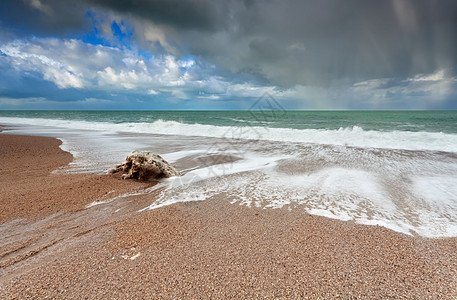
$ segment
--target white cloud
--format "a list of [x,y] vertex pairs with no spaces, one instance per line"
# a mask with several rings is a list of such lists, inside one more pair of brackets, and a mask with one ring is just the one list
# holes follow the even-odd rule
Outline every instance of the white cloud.
[[48,15],[51,15],[52,13],[52,8],[48,5],[43,4],[40,0],[30,0],[26,1],[28,2],[30,6]]
[[0,46],[0,50],[4,53],[11,66],[23,73],[34,72],[41,75],[43,79],[52,82],[60,89],[73,88],[106,91],[112,93],[127,91],[145,95],[157,95],[162,92],[178,99],[191,99],[191,95],[197,95],[201,92],[200,99],[208,99],[215,100],[227,97],[258,97],[266,92],[275,93],[275,86],[259,86],[248,83],[238,84],[231,84],[229,80],[214,73],[214,69],[210,66],[206,70],[192,58],[179,59],[171,54],[146,57],[137,54],[137,51],[97,45],[86,44],[79,40],[72,39],[64,40],[47,38],[43,39],[36,38],[31,40],[11,42]]
[[92,108],[96,109],[105,108],[115,105],[115,101],[110,100],[106,99],[94,98],[90,97],[88,98],[78,99],[71,101],[66,101],[50,100],[44,97],[15,98],[0,97],[0,107],[7,109],[15,109],[27,107],[25,108],[30,109],[83,109]]
[[42,97],[28,98],[16,98],[0,97],[0,106],[5,107],[13,107],[11,108],[20,107],[26,105],[43,103],[47,101],[46,99]]
[[381,78],[383,79],[375,79],[359,82],[353,84],[353,88],[356,90],[361,91],[376,89],[385,84],[390,80],[386,78]]
[[217,100],[221,99],[221,97],[217,95],[199,95],[198,98],[202,99],[213,100]]
[[227,94],[231,96],[246,97],[259,97],[266,93],[275,94],[275,87],[273,86],[258,86],[252,85],[248,83],[244,83],[242,84],[237,84],[229,85],[227,90]]
[[[42,74],[44,79],[55,83],[60,88],[84,88],[84,81],[81,75],[76,72],[77,68],[72,67],[72,65],[65,64],[60,61],[53,55],[46,53],[42,47],[30,43],[19,41],[0,46],[0,51],[7,55],[13,68],[27,72],[37,72]],[[51,48],[55,44],[57,40],[53,39],[50,39]]]
[[[368,80],[354,84],[343,93],[341,93],[342,98],[352,98],[354,103],[366,104],[375,108],[396,108],[419,109],[427,109],[435,107],[435,105],[447,100],[452,96],[457,87],[457,78],[446,76],[446,70],[442,69],[430,74],[418,74],[413,77],[407,78],[402,80],[385,78]],[[401,107],[396,106],[401,104]]]
[[192,59],[183,59],[185,60],[180,60],[178,63],[181,68],[185,68],[186,69],[190,68],[195,65],[195,61]]
[[112,68],[108,66],[102,71],[98,71],[99,78],[99,82],[100,86],[111,85],[114,87],[121,87],[125,89],[136,89],[141,85],[152,81],[152,78],[147,75],[149,74],[141,73],[137,74],[135,70],[121,70],[118,72]]
[[154,52],[163,48],[167,53],[177,54],[179,51],[173,46],[167,40],[164,28],[144,19],[132,19],[131,21],[135,29],[135,34],[137,39],[142,45],[147,47]]
[[416,82],[425,81],[442,81],[446,79],[445,75],[445,71],[446,70],[442,69],[440,70],[439,70],[434,73],[426,75],[422,74],[416,75],[415,77],[407,79],[410,81]]
[[288,48],[288,49],[298,51],[304,51],[306,50],[305,46],[303,42],[296,42],[291,44],[290,44]]
[[172,55],[158,55],[147,59],[137,54],[132,50],[121,50],[117,48],[98,45],[86,44],[78,40],[40,39],[36,38],[28,41],[15,41],[0,46],[0,50],[4,53],[11,66],[22,72],[35,72],[41,75],[43,79],[53,82],[60,88],[83,88],[121,90],[125,89],[147,94],[150,89],[154,90],[163,87],[181,87],[186,85],[186,80],[191,79],[187,71],[196,67],[193,61],[180,61]]
[[43,68],[43,78],[50,81],[54,82],[59,88],[84,88],[83,82],[81,78],[75,75],[68,70],[63,69],[59,68]]
[[109,104],[113,104],[113,102],[112,100],[102,99],[90,97],[91,98],[86,98],[82,100],[78,100],[74,102],[80,104],[89,104],[93,105],[94,104],[103,104],[101,105]]

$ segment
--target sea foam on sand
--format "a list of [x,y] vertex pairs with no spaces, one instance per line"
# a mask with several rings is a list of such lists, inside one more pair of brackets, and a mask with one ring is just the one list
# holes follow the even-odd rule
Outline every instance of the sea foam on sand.
[[[111,123],[110,131],[69,129],[77,121],[46,121],[63,127],[50,127],[38,125],[18,127],[12,133],[33,133],[58,137],[64,141],[62,148],[75,155],[75,161],[61,172],[102,172],[122,161],[134,149],[150,151],[161,154],[185,174],[181,177],[162,181],[155,189],[162,188],[161,195],[148,208],[157,208],[179,202],[209,200],[215,197],[227,199],[231,203],[265,208],[304,209],[310,213],[363,224],[380,225],[407,234],[417,234],[427,237],[448,237],[457,236],[457,192],[455,184],[457,180],[457,144],[454,140],[455,136],[436,133],[382,132],[366,132],[359,128],[336,131],[319,131],[269,129],[262,140],[230,140],[204,136],[196,137],[189,134],[218,135],[221,128],[209,128],[214,132],[200,131],[194,125],[152,123],[147,126],[154,134],[141,133],[138,128],[142,124],[134,124],[133,132],[115,133],[121,127]],[[185,126],[184,135],[157,135],[164,127],[168,127],[173,134],[176,127]],[[236,160],[226,163],[211,162],[209,158],[215,156],[236,156]],[[293,143],[273,141],[271,137],[282,132],[282,140],[297,140]],[[122,124],[122,130],[128,131],[128,124]],[[348,141],[347,145],[341,145],[343,140]],[[431,151],[438,147],[442,152]],[[295,131],[293,138],[287,135]],[[404,150],[418,148],[426,150]],[[452,152],[444,152],[447,148]],[[382,147],[388,144],[388,149]]]

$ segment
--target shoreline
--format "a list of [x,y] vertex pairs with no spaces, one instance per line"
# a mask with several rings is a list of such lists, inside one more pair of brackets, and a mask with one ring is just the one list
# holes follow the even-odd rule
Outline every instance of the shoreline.
[[[230,199],[218,198],[197,202],[179,203],[153,210],[137,211],[153,201],[154,195],[138,195],[86,209],[86,205],[102,197],[113,188],[119,189],[119,193],[145,188],[145,184],[131,181],[120,181],[113,177],[88,174],[52,175],[51,171],[71,162],[71,154],[60,150],[58,139],[29,136],[16,136],[0,134],[0,161],[4,167],[0,178],[2,208],[0,224],[8,234],[3,237],[0,258],[0,296],[5,298],[42,297],[74,298],[95,297],[100,298],[125,297],[192,298],[204,296],[217,298],[238,297],[294,298],[299,297],[347,297],[376,298],[382,297],[453,298],[457,296],[457,238],[430,239],[409,236],[380,227],[363,225],[310,215],[303,210],[265,209],[230,204]],[[27,223],[15,222],[18,218],[27,219]]]
[[151,183],[142,183],[126,180],[119,180],[119,176],[109,175],[81,174],[52,174],[53,171],[67,165],[73,160],[73,156],[58,147],[63,143],[58,139],[47,137],[0,134],[0,164],[2,168],[0,175],[0,182],[3,187],[0,194],[0,200],[2,204],[0,210],[0,223],[20,218],[34,219],[41,218],[63,211],[68,212],[84,209],[89,204],[98,199],[102,199],[108,195],[112,197],[144,188],[149,187]]

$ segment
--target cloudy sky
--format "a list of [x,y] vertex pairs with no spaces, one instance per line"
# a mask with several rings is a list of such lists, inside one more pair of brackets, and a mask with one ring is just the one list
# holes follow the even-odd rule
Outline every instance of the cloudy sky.
[[457,1],[453,0],[243,0],[2,0],[0,4],[0,109],[246,109],[266,91],[287,109],[457,109]]

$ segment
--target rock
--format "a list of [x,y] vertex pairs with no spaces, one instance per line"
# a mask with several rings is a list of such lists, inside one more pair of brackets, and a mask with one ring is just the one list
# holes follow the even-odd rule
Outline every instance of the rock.
[[151,152],[143,152],[135,150],[127,156],[126,161],[109,171],[109,173],[116,173],[121,172],[123,173],[122,178],[125,179],[132,178],[140,180],[163,178],[167,178],[180,175],[178,171],[171,165],[160,156]]

